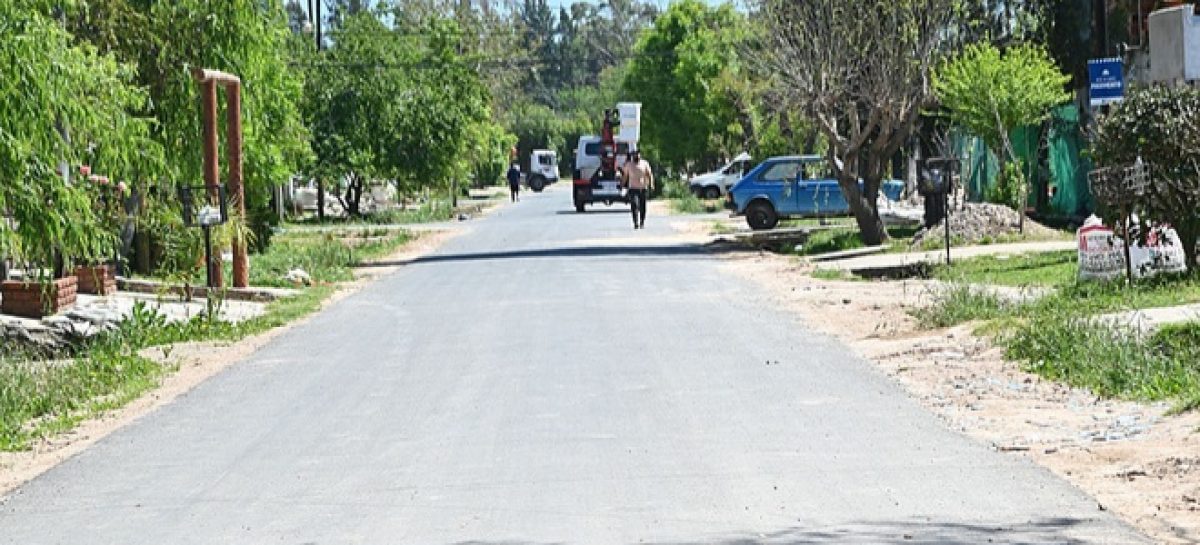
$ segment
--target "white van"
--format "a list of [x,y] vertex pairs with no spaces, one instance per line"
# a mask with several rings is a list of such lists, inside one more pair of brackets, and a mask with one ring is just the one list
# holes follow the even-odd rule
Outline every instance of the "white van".
[[727,193],[729,188],[739,180],[749,171],[751,157],[747,152],[742,152],[726,165],[714,171],[693,177],[689,182],[689,187],[692,192],[699,197],[711,199],[716,199]]

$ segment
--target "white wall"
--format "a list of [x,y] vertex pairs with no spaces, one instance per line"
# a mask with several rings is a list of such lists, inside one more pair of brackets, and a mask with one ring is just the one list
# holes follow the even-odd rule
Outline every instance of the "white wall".
[[1195,14],[1193,5],[1187,4],[1157,11],[1150,14],[1148,24],[1149,28],[1150,80],[1154,82],[1174,82],[1200,80],[1200,17]]

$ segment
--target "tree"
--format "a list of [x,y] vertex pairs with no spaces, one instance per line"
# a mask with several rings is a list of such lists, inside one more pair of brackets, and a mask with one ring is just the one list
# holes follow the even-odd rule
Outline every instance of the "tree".
[[313,67],[319,71],[308,78],[308,118],[311,124],[318,171],[328,178],[343,180],[345,186],[339,198],[350,215],[362,215],[361,203],[367,184],[373,180],[393,180],[404,194],[428,187],[447,186],[470,170],[466,152],[473,139],[471,131],[488,120],[488,95],[478,76],[459,53],[461,33],[454,21],[442,18],[427,19],[426,27],[418,33],[409,28],[390,29],[376,14],[362,12],[348,16],[334,33],[332,46]]
[[376,17],[367,12],[346,16],[333,34],[333,45],[313,65],[313,73],[305,80],[308,98],[305,103],[312,136],[311,145],[316,157],[315,168],[320,178],[338,180],[345,182],[344,191],[337,195],[345,211],[352,216],[361,215],[361,203],[368,181],[377,177],[392,177],[398,169],[398,154],[391,149],[399,125],[397,103],[405,99],[408,86],[404,72],[398,67],[416,62],[416,53],[411,48],[405,48],[401,38],[392,34]]
[[[1183,244],[1188,269],[1194,271],[1197,265],[1197,240],[1200,235],[1200,126],[1195,121],[1200,118],[1200,91],[1184,87],[1155,86],[1131,89],[1125,99],[1099,120],[1092,151],[1092,155],[1100,166],[1127,167],[1140,158],[1149,165],[1151,182],[1145,195],[1141,196],[1134,205],[1145,228],[1152,223],[1169,225],[1175,229]],[[1106,220],[1113,220],[1117,211],[1102,209]],[[1148,234],[1152,229],[1142,228],[1141,233]]]
[[930,105],[932,96],[930,82],[932,70],[954,37],[949,30],[959,17],[958,0],[866,0],[854,3],[841,0],[764,0],[758,15],[765,34],[753,57],[761,63],[759,72],[772,75],[771,85],[784,102],[805,113],[828,141],[831,166],[858,225],[864,243],[880,245],[889,238],[877,210],[878,191],[891,159],[910,136],[924,108]]
[[[204,0],[178,0],[169,2],[129,2],[146,25],[141,41],[122,42],[120,56],[138,64],[138,81],[150,91],[149,112],[155,119],[153,134],[169,159],[170,179],[192,183],[202,179],[202,155],[197,135],[201,134],[199,90],[189,74],[189,67],[200,67],[224,70],[242,79],[243,169],[247,218],[260,248],[269,242],[270,225],[277,219],[270,206],[271,188],[288,179],[311,154],[299,106],[303,88],[300,72],[289,66],[293,37],[282,3],[253,0],[228,0],[214,3]],[[123,3],[127,0],[104,0]]]
[[100,167],[115,180],[128,180],[154,164],[153,143],[148,141],[149,120],[130,114],[145,107],[146,94],[132,82],[134,72],[108,55],[102,55],[91,44],[80,44],[33,1],[0,2],[0,62],[0,80],[13,84],[0,86],[0,167],[0,210],[12,215],[14,223],[0,220],[0,253],[49,267],[62,255],[87,261],[112,258],[116,233],[103,231],[77,169],[84,161]]
[[738,48],[744,37],[744,19],[729,3],[713,8],[699,0],[682,0],[671,5],[637,43],[623,87],[626,97],[643,104],[643,145],[656,159],[673,168],[682,169],[690,163],[703,160],[719,153],[729,153],[723,144],[726,133],[742,131],[738,123],[740,94],[734,85],[738,79]]
[[[1008,137],[1010,130],[1039,123],[1048,118],[1052,107],[1071,100],[1071,94],[1064,90],[1071,78],[1061,73],[1044,48],[1030,44],[1018,44],[1003,51],[989,43],[977,43],[968,46],[960,53],[940,66],[934,77],[935,91],[951,122],[980,137],[1003,164],[1018,160]],[[1009,193],[1016,201],[1003,203],[1021,210],[1026,194],[1026,185],[1018,169],[1002,169],[1009,183],[1014,190]]]

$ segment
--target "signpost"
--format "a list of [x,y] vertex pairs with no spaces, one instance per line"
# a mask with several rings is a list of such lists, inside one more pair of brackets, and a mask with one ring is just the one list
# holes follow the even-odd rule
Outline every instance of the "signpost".
[[[214,206],[207,198],[208,194],[214,191],[213,187],[203,185],[190,187],[181,185],[178,189],[179,196],[182,206],[184,222],[186,226],[198,226],[203,229],[205,242],[206,286],[211,289],[216,287],[216,269],[220,264],[214,263],[212,246],[211,233],[212,228],[225,223],[228,219],[228,212],[226,204],[226,189],[221,186],[215,188],[218,204]],[[197,210],[195,198],[196,193],[206,196]]]
[[928,203],[934,206],[941,205],[941,219],[945,228],[946,265],[951,265],[951,258],[950,203],[950,195],[954,186],[954,173],[960,169],[960,160],[952,157],[931,157],[924,160],[924,168],[920,169],[921,176],[920,191],[925,197],[927,205],[927,215],[931,212],[928,208]]
[[1122,59],[1118,58],[1102,58],[1088,60],[1089,88],[1090,105],[1094,107],[1108,105],[1123,100],[1125,87]]

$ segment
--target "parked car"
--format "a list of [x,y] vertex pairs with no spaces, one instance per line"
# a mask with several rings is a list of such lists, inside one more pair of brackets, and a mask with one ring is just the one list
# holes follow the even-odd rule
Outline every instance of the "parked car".
[[[849,206],[824,157],[813,155],[775,157],[769,158],[753,169],[729,190],[727,196],[727,207],[733,210],[735,216],[745,216],[748,224],[752,229],[761,230],[774,228],[782,218],[841,216],[850,214]],[[881,193],[891,200],[899,200],[905,184],[897,180],[886,180],[881,185]]]
[[742,152],[726,165],[714,171],[693,177],[689,182],[689,189],[697,196],[702,198],[715,199],[719,198],[726,193],[731,186],[745,176],[750,166],[751,157],[747,152]]

